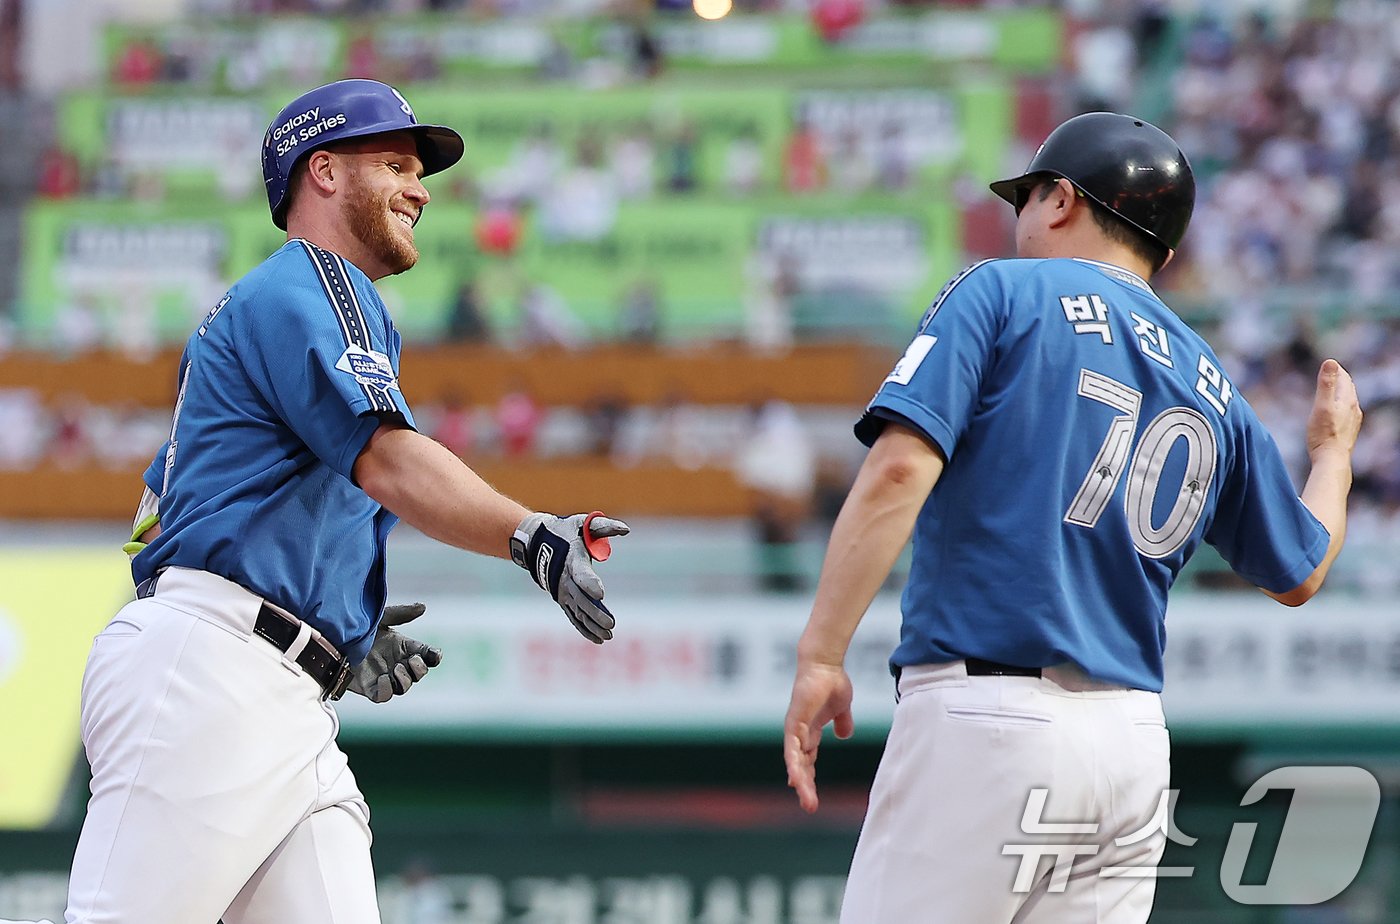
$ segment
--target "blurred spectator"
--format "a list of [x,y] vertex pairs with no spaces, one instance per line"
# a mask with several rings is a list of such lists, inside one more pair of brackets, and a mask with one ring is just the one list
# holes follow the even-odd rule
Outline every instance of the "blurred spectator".
[[615,178],[604,166],[601,140],[593,130],[585,130],[579,135],[574,164],[558,176],[541,206],[540,223],[542,233],[549,239],[559,241],[581,240],[588,241],[598,240],[611,232],[616,222],[619,205],[619,194]]
[[655,192],[655,164],[656,156],[651,127],[646,120],[636,120],[615,143],[612,149],[611,164],[619,195],[626,200],[650,198]]
[[644,80],[656,79],[662,73],[664,61],[661,46],[645,24],[639,22],[635,27],[632,35],[630,68],[634,76]]
[[88,404],[81,396],[70,394],[60,398],[53,412],[52,427],[46,452],[48,462],[59,468],[69,469],[78,467],[89,461],[91,453],[86,424]]
[[34,391],[27,389],[0,389],[0,465],[7,469],[28,469],[33,467],[41,457],[46,447],[46,417]]
[[835,43],[841,40],[864,19],[865,5],[863,0],[813,0],[811,7],[811,16],[814,27],[823,40],[828,43]]
[[803,589],[804,577],[797,555],[801,528],[810,514],[816,480],[816,453],[794,409],[783,401],[769,401],[754,408],[751,431],[736,457],[736,475],[750,493],[753,524],[760,549],[760,587],[769,591],[794,592]]
[[637,281],[628,291],[621,307],[618,325],[620,338],[623,342],[637,344],[653,344],[658,341],[660,329],[660,297],[657,282],[651,278]]
[[508,458],[522,458],[532,454],[543,414],[542,410],[523,383],[517,382],[502,397],[497,405],[495,417],[500,439],[500,449]]
[[665,156],[667,177],[666,186],[669,191],[676,193],[687,193],[695,190],[699,187],[698,168],[698,157],[699,133],[695,124],[688,120],[682,123],[679,128],[666,145]]
[[627,412],[627,403],[625,398],[615,392],[607,392],[590,401],[584,409],[587,421],[587,431],[588,444],[581,449],[584,454],[607,457],[612,456],[619,444],[619,437]]
[[573,76],[575,69],[575,64],[573,55],[557,34],[550,34],[548,49],[541,57],[538,68],[539,76],[545,80],[558,81],[566,80]]
[[157,328],[155,299],[145,287],[129,284],[117,293],[118,299],[115,312],[110,316],[112,325],[109,334],[112,346],[128,358],[139,361],[150,360],[156,353],[159,346],[159,336]]
[[891,120],[882,127],[876,146],[875,157],[876,180],[879,186],[886,191],[899,192],[909,188],[913,174],[913,162],[902,126],[897,120]]
[[49,199],[66,199],[80,193],[82,184],[81,170],[77,156],[56,143],[47,146],[40,157],[40,173],[37,190],[41,197]]
[[1136,66],[1136,46],[1127,24],[1110,20],[1100,22],[1080,31],[1073,41],[1072,49],[1077,73],[1076,106],[1083,111],[1101,110],[1120,111],[1131,109],[1131,94],[1134,88],[1133,76]]
[[745,302],[744,336],[747,344],[756,349],[770,351],[784,350],[792,346],[794,335],[794,301],[801,292],[795,259],[787,254],[770,259],[753,257],[747,265],[748,293]]
[[555,290],[543,284],[533,283],[526,286],[520,298],[520,318],[519,337],[522,347],[555,346],[574,348],[581,346],[586,340],[586,331],[582,322],[570,311],[566,302]]
[[87,435],[88,451],[93,461],[105,468],[119,470],[145,466],[168,436],[170,424],[169,411],[142,408],[128,400],[109,406],[85,406],[81,426]]
[[681,388],[670,388],[658,406],[635,408],[623,425],[615,443],[615,459],[621,467],[631,467],[647,460],[662,460],[686,470],[699,469],[710,463],[713,448],[701,421],[701,413]]
[[751,121],[747,121],[736,130],[725,152],[725,187],[732,195],[743,197],[751,195],[758,191],[762,181],[763,157],[756,124]]
[[159,48],[153,40],[142,38],[133,38],[121,51],[114,65],[113,76],[116,83],[128,86],[144,86],[155,82],[161,76],[163,69],[162,57]]
[[430,434],[433,438],[459,457],[466,458],[472,455],[476,448],[476,436],[473,411],[466,403],[461,393],[455,391],[448,393],[445,397]]
[[445,329],[445,341],[451,343],[483,343],[491,340],[491,331],[483,310],[480,288],[475,280],[466,280],[460,284],[457,291],[450,304]]
[[79,294],[71,300],[61,305],[56,312],[54,320],[54,347],[59,356],[64,357],[85,353],[99,346],[104,336],[103,324],[93,297],[88,294]]
[[825,188],[827,181],[827,167],[819,136],[804,117],[800,116],[795,121],[785,145],[783,156],[783,186],[788,192],[797,194],[815,192]]
[[512,202],[528,201],[535,202],[545,197],[566,165],[566,156],[555,135],[555,128],[550,121],[541,121],[530,133],[513,153],[506,166],[486,180],[488,193]]
[[850,195],[863,193],[873,185],[875,178],[875,168],[859,130],[856,126],[848,126],[840,131],[837,142],[837,149],[831,159],[831,187],[836,191]]
[[90,190],[93,197],[100,199],[127,199],[131,193],[131,181],[119,158],[112,154],[106,154],[98,165],[91,178]]
[[523,222],[516,207],[506,200],[488,199],[476,220],[475,237],[478,250],[484,254],[505,257],[511,256],[516,251],[523,229]]
[[354,33],[347,42],[345,76],[372,79],[378,78],[382,73],[376,40],[372,31]]

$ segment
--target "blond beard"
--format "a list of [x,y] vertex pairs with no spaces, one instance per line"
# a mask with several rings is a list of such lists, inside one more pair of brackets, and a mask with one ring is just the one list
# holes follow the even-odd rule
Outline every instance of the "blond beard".
[[344,200],[343,217],[373,258],[387,268],[387,275],[399,274],[413,267],[419,259],[419,251],[413,243],[403,240],[392,225],[400,221],[360,177],[357,170],[350,173],[351,181]]

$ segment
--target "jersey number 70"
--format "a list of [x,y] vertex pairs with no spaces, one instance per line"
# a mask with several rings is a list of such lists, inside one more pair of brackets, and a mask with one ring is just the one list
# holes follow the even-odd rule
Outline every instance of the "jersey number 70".
[[[1069,523],[1092,529],[1112,499],[1125,471],[1129,474],[1125,492],[1125,513],[1135,548],[1144,556],[1160,560],[1178,551],[1193,532],[1202,515],[1217,462],[1217,445],[1214,431],[1202,414],[1189,407],[1173,407],[1159,413],[1143,430],[1134,453],[1132,447],[1139,420],[1142,393],[1107,376],[1083,368],[1079,376],[1078,395],[1109,405],[1120,413],[1113,418],[1102,445],[1063,519]],[[1179,438],[1185,440],[1188,455],[1183,478],[1170,511],[1159,526],[1152,523],[1154,502],[1162,486],[1163,467],[1171,450]]]

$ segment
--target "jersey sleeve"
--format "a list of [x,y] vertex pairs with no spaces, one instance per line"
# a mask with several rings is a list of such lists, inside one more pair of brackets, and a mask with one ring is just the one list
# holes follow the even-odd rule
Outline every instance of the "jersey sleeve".
[[1235,458],[1221,489],[1214,516],[1205,537],[1238,574],[1264,590],[1282,594],[1302,584],[1323,560],[1330,542],[1330,534],[1300,500],[1274,440],[1245,403],[1237,402],[1245,417]]
[[143,482],[145,486],[157,495],[161,494],[163,488],[165,461],[170,443],[168,439],[163,443],[150,464],[143,474]]
[[293,285],[280,292],[264,287],[255,297],[266,300],[252,315],[244,333],[249,337],[247,373],[278,416],[325,464],[350,479],[355,461],[384,418],[397,418],[412,427],[413,420],[398,386],[398,339],[378,301],[355,297],[348,277],[340,289],[329,285],[330,293]]
[[924,315],[915,338],[882,385],[855,428],[856,437],[868,446],[873,444],[888,421],[897,422],[921,431],[941,449],[946,459],[951,457],[973,414],[982,383],[990,365],[1003,314],[1005,279],[985,262],[968,268],[949,282]]

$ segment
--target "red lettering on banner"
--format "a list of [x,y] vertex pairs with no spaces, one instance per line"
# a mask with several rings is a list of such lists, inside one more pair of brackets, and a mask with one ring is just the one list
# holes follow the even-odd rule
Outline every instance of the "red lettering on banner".
[[709,687],[725,680],[717,674],[710,647],[691,635],[668,634],[614,639],[601,646],[593,646],[579,640],[543,635],[531,635],[523,638],[521,676],[530,685],[541,689],[566,688],[579,692],[596,690],[641,689],[660,687]]

